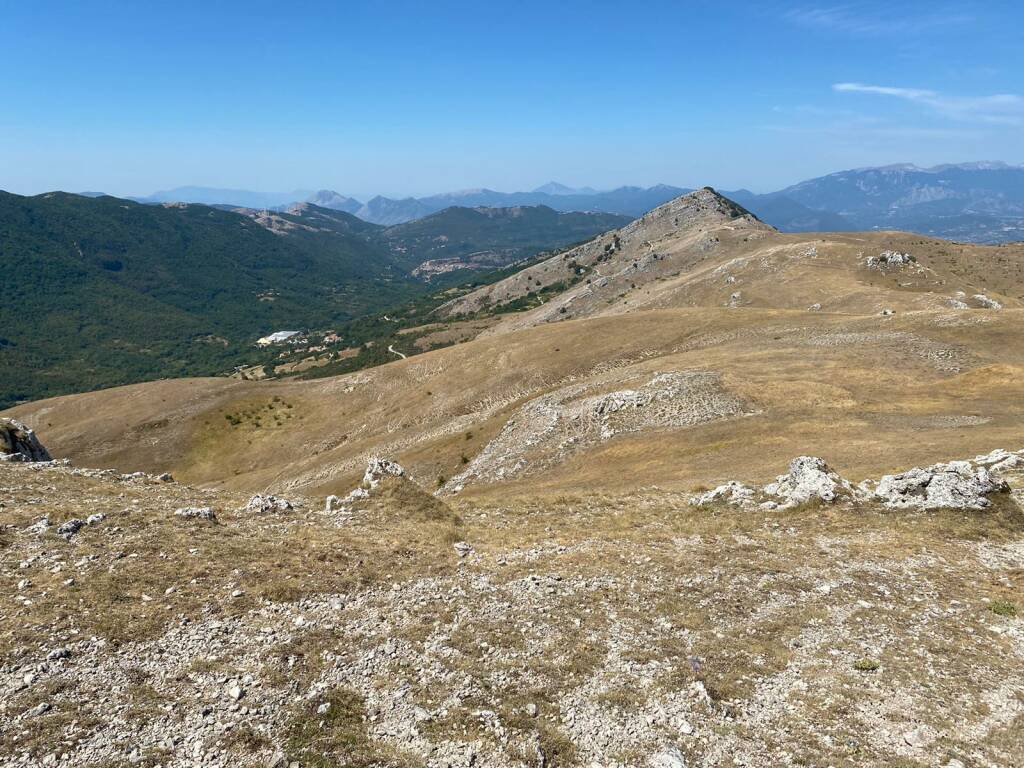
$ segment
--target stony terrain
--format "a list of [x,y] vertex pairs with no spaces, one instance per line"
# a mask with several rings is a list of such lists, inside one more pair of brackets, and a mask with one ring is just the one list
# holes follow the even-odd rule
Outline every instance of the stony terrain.
[[[890,511],[868,500],[812,498],[789,508],[742,508],[651,488],[619,496],[508,497],[500,503],[439,502],[404,478],[379,474],[376,487],[339,511],[324,512],[322,498],[264,499],[193,489],[166,478],[79,469],[57,462],[0,464],[0,584],[0,757],[0,765],[114,765],[685,766],[1009,766],[1024,758],[1024,624],[1018,615],[1024,568],[1024,526],[1019,493],[992,492],[985,510]],[[1017,487],[1019,465],[1010,461],[1004,477]],[[175,510],[210,510],[207,519]]]

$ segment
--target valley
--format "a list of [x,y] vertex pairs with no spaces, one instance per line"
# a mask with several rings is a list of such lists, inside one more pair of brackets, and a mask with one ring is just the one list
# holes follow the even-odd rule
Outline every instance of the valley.
[[[282,212],[182,204],[145,205],[104,196],[91,198],[57,192],[29,198],[0,192],[0,268],[4,273],[7,300],[0,308],[0,406],[35,398],[164,377],[220,374],[236,368],[260,369],[279,365],[275,351],[256,348],[257,338],[292,327],[320,336],[340,331],[348,345],[331,351],[336,355],[378,338],[384,342],[392,329],[381,317],[391,308],[413,311],[432,304],[430,296],[539,253],[585,239],[625,221],[617,216],[560,213],[539,209],[445,211],[415,224],[388,230],[345,213],[304,204]],[[437,275],[420,267],[439,258],[448,266]],[[360,366],[377,360],[368,350]]]

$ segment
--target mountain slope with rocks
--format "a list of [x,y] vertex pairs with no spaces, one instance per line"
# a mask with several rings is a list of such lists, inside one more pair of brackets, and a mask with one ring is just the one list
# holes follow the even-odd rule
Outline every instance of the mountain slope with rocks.
[[349,507],[323,510],[322,499],[292,494],[287,501],[192,488],[165,477],[74,468],[65,462],[0,463],[4,511],[0,568],[5,597],[0,605],[0,754],[9,765],[271,766],[349,764],[435,768],[567,766],[716,766],[728,761],[766,768],[782,764],[996,766],[1016,765],[1022,755],[1024,620],[1018,615],[1024,545],[1018,454],[1004,451],[974,460],[998,475],[999,487],[982,492],[983,513],[954,508],[894,513],[865,495],[833,492],[849,485],[818,460],[802,457],[771,487],[792,505],[747,508],[653,488],[617,494],[440,501],[416,486],[395,463],[376,461]]
[[[783,234],[706,188],[673,201],[636,222],[533,264],[429,318],[434,331],[469,340],[336,377],[257,381],[220,378],[166,380],[26,403],[2,413],[0,477],[0,762],[13,765],[308,766],[710,768],[719,765],[992,768],[1024,763],[1024,603],[1024,337],[1024,248],[959,245],[901,233]],[[280,217],[302,230],[329,215],[311,206]]]
[[955,244],[898,233],[841,233],[811,236],[782,235],[709,187],[658,208],[625,227],[543,261],[509,277],[451,301],[443,309],[450,317],[473,315],[487,309],[510,307],[527,310],[510,314],[487,333],[493,333],[602,314],[615,314],[670,307],[717,306],[823,310],[848,314],[870,314],[894,309],[921,310],[955,306],[1021,306],[1024,245],[992,248]]

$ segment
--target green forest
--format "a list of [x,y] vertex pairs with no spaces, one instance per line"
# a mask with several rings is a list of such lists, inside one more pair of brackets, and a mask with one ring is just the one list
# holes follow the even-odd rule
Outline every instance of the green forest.
[[[0,192],[0,273],[3,277],[0,307],[0,409],[22,401],[160,378],[224,374],[237,366],[264,363],[271,355],[255,346],[255,339],[278,330],[341,329],[355,344],[392,333],[394,325],[383,326],[381,316],[391,308],[418,317],[440,302],[440,290],[486,278],[479,273],[456,271],[426,283],[410,273],[422,260],[492,249],[506,252],[510,261],[586,238],[622,223],[619,216],[557,213],[548,209],[521,209],[513,215],[485,215],[471,209],[450,209],[418,222],[388,228],[366,223],[346,213],[308,206],[275,215],[280,228],[265,226],[254,213],[200,205],[147,205],[111,197],[92,198],[59,192],[29,197]],[[381,363],[387,356],[370,345],[358,365]]]

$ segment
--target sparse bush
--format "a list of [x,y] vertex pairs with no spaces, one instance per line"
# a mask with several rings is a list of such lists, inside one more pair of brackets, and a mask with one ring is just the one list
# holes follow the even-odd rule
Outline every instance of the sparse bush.
[[989,608],[991,612],[999,616],[1006,617],[1015,617],[1017,614],[1017,609],[1015,604],[1009,601],[1001,600],[997,600],[990,604]]

